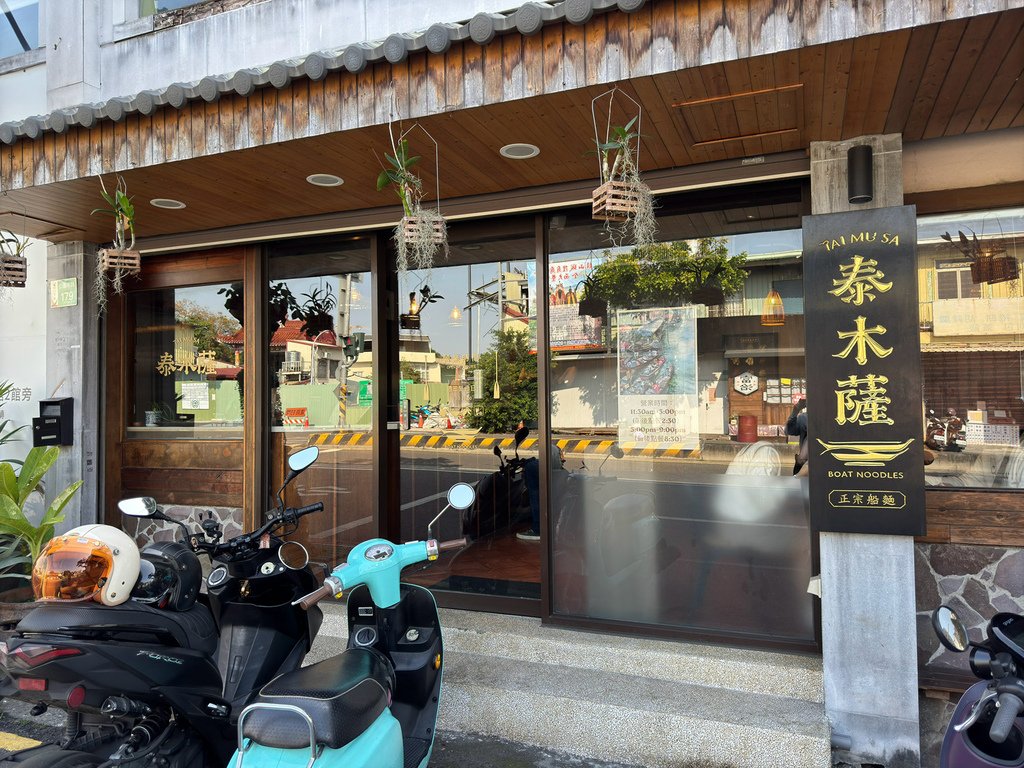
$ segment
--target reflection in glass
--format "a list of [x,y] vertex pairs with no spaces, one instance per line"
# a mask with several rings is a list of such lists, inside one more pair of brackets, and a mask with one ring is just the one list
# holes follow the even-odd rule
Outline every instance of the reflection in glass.
[[935,487],[1024,488],[1024,341],[1024,295],[1021,280],[1021,260],[1024,255],[1024,208],[922,217],[918,223],[918,266],[922,360],[924,429],[926,448],[926,483]]
[[[718,210],[707,211],[707,201],[681,196],[663,200],[659,208],[660,244],[646,252],[607,247],[607,237],[586,211],[570,212],[550,232],[550,266],[546,289],[552,349],[550,415],[557,453],[550,454],[553,609],[557,614],[680,627],[745,637],[770,637],[808,646],[814,640],[813,605],[805,590],[812,567],[804,484],[792,474],[797,443],[790,444],[784,427],[797,399],[805,397],[799,219],[803,209],[798,188],[769,185],[749,191],[749,204],[737,193]],[[767,329],[761,322],[765,295],[775,290],[784,306],[785,324]]]
[[[533,217],[492,222],[489,240],[466,241],[457,228],[450,233],[451,253],[447,266],[401,274],[398,296],[414,295],[418,302],[418,327],[401,330],[398,340],[401,377],[401,413],[410,413],[409,426],[401,444],[401,538],[423,539],[428,524],[445,506],[449,489],[458,481],[469,483],[476,489],[476,499],[465,511],[448,510],[431,529],[439,540],[468,536],[471,545],[405,577],[438,590],[533,598],[540,597],[540,549],[536,539],[519,538],[535,525],[534,510],[539,514],[539,490],[537,484],[537,354],[533,339],[534,319],[529,310],[529,284],[533,260]],[[531,435],[516,449],[511,435],[522,423],[528,424]],[[454,306],[461,322],[451,322]]]
[[293,507],[323,501],[325,510],[302,518],[300,537],[315,560],[333,564],[341,561],[353,545],[374,535],[372,471],[372,341],[369,337],[370,309],[353,297],[372,293],[367,238],[312,238],[276,245],[268,260],[267,356],[271,455],[270,489],[280,487],[296,454],[313,446],[320,448],[317,460],[287,487],[285,502]]
[[129,438],[222,438],[241,439],[243,393],[243,297],[228,284],[132,292],[128,298],[128,316],[134,339],[134,364],[132,409],[129,415]]

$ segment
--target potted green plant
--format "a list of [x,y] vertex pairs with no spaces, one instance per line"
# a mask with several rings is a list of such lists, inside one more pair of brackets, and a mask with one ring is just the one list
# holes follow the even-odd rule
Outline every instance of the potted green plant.
[[[657,228],[653,207],[653,197],[650,189],[640,177],[638,165],[640,147],[642,110],[639,104],[627,95],[621,94],[635,106],[635,114],[624,125],[612,125],[614,100],[618,90],[614,88],[592,100],[592,115],[600,184],[592,193],[592,218],[610,223],[607,231],[613,244],[628,243],[638,246],[653,244]],[[597,102],[607,97],[608,101],[604,131],[600,129],[597,114]]]
[[28,239],[19,237],[8,231],[0,230],[0,289],[25,287],[27,280],[27,258],[23,255],[28,246]]
[[[439,208],[423,207],[422,200],[424,192],[423,181],[413,170],[421,158],[411,153],[409,142],[406,137],[412,128],[400,135],[397,140],[389,125],[392,154],[385,153],[385,166],[377,178],[377,190],[381,191],[389,186],[393,186],[402,206],[404,216],[393,232],[397,255],[396,264],[399,273],[411,269],[428,269],[433,265],[437,253],[448,254],[446,225]],[[437,164],[437,142],[421,127],[435,146],[435,177],[440,176]],[[439,185],[437,192],[439,207]]]
[[598,294],[598,288],[592,273],[584,278],[577,287],[578,305],[578,312],[581,317],[587,316],[598,318],[607,317],[607,301]]
[[733,255],[729,253],[727,241],[723,238],[701,238],[694,249],[688,241],[660,243],[636,248],[614,256],[609,252],[607,260],[594,269],[590,276],[593,294],[617,307],[632,308],[667,306],[689,303],[718,304],[726,297],[742,289],[747,276],[744,266],[747,256],[745,252]]
[[108,192],[102,177],[100,177],[102,196],[108,207],[93,209],[92,214],[100,213],[113,216],[114,222],[114,236],[111,247],[98,250],[95,283],[96,293],[100,314],[105,311],[106,301],[106,292],[108,281],[116,293],[122,293],[124,277],[136,274],[141,270],[141,253],[135,249],[135,211],[132,198],[128,196],[124,179],[118,174],[117,184],[113,192]]
[[[77,480],[58,494],[36,524],[31,521],[25,511],[26,503],[36,494],[42,495],[42,479],[59,457],[59,449],[55,447],[34,447],[28,453],[19,471],[9,462],[0,462],[0,556],[0,575],[25,581],[30,578],[31,567],[54,534],[55,526],[64,520],[63,510],[83,483]],[[18,603],[32,600],[31,590],[23,588],[0,594],[0,603]],[[0,605],[0,623],[12,620],[11,614]]]
[[[4,419],[0,424],[0,447],[17,440],[18,433],[27,428],[27,425],[16,426],[12,426],[13,423],[11,419]],[[7,394],[14,386],[13,382],[9,381],[0,381],[0,400],[3,400]],[[0,460],[15,464],[22,465],[21,461],[13,459],[0,459]]]
[[[297,306],[293,295],[284,282],[269,283],[268,290],[268,318],[271,335],[287,320],[288,314]],[[225,308],[240,325],[244,325],[244,302],[243,285],[239,282],[218,290],[217,294],[225,296]]]
[[322,290],[318,288],[314,289],[309,293],[302,295],[303,302],[294,309],[292,314],[294,320],[302,320],[301,332],[309,339],[315,339],[317,335],[325,331],[334,331],[334,312],[337,302],[329,282]]

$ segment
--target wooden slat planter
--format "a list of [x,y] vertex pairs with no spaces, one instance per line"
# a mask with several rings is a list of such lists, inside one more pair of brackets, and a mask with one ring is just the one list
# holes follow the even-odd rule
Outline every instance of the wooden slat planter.
[[1017,260],[1011,256],[1005,255],[982,255],[975,259],[971,265],[972,282],[976,284],[985,283],[996,283],[1016,280],[1019,276],[1019,270]]
[[118,269],[130,274],[135,274],[141,272],[141,255],[139,251],[129,250],[101,249],[98,252],[101,270],[106,271]]
[[[414,241],[419,237],[420,231],[420,221],[418,217],[403,217],[401,224],[402,231],[405,239],[408,242]],[[443,243],[445,239],[444,226],[444,220],[439,220],[434,222],[432,227],[433,241],[439,245]]]
[[621,222],[626,221],[630,215],[636,212],[639,206],[639,195],[624,182],[616,181],[609,181],[592,191],[592,219],[599,220]]
[[0,256],[0,286],[7,287],[25,287],[27,278],[27,260],[25,256],[9,255]]

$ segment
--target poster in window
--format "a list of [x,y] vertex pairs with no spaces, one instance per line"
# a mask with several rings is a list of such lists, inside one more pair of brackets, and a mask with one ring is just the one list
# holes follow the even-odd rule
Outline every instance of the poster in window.
[[805,217],[803,221],[805,288],[810,502],[813,526],[819,530],[919,536],[925,532],[921,364],[918,313],[915,209],[906,206]]
[[[549,264],[548,301],[550,350],[558,352],[605,351],[606,345],[604,337],[606,318],[580,315],[581,283],[604,258],[588,255],[563,261],[553,261]],[[537,296],[535,265],[531,263],[526,266],[528,290],[531,301]],[[536,306],[531,305],[528,314],[534,319],[530,321],[531,327],[535,329]],[[537,338],[535,332],[531,336]]]
[[618,345],[618,369],[619,441],[623,443],[671,443],[673,447],[694,448],[699,445],[697,378],[696,307],[684,307],[617,311]]

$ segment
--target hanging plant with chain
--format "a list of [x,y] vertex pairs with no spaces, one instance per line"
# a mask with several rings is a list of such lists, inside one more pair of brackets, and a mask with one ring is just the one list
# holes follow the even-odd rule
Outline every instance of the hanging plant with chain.
[[0,230],[0,298],[4,295],[8,288],[24,288],[27,280],[27,258],[23,255],[28,246],[28,238],[20,238],[12,232]]
[[[592,215],[594,219],[609,222],[607,230],[613,246],[633,244],[642,247],[653,243],[657,230],[651,190],[641,178],[639,172],[639,160],[642,118],[642,108],[634,99],[614,88],[592,99],[592,117],[599,172],[600,186],[592,192]],[[613,124],[613,115],[616,111],[615,98],[617,93],[632,103],[631,116],[622,126]],[[598,119],[598,103],[608,99],[602,132]]]
[[92,214],[100,213],[113,216],[115,229],[111,247],[98,250],[95,280],[95,291],[99,314],[103,314],[106,308],[108,283],[118,295],[123,291],[123,278],[140,273],[141,267],[141,253],[135,249],[135,211],[132,198],[128,196],[124,179],[118,174],[117,184],[113,192],[109,192],[100,176],[101,194],[108,207],[93,209]]
[[[385,166],[377,178],[377,191],[390,186],[394,188],[403,208],[403,218],[396,227],[393,235],[397,254],[396,265],[399,273],[414,269],[430,269],[439,253],[447,259],[448,251],[446,224],[440,212],[439,171],[439,147],[433,136],[417,123],[396,137],[392,125],[388,124],[392,154],[385,153]],[[436,192],[437,207],[424,207],[423,202],[424,188],[423,181],[413,170],[419,163],[422,157],[412,154],[407,136],[416,128],[420,129],[434,145]]]

